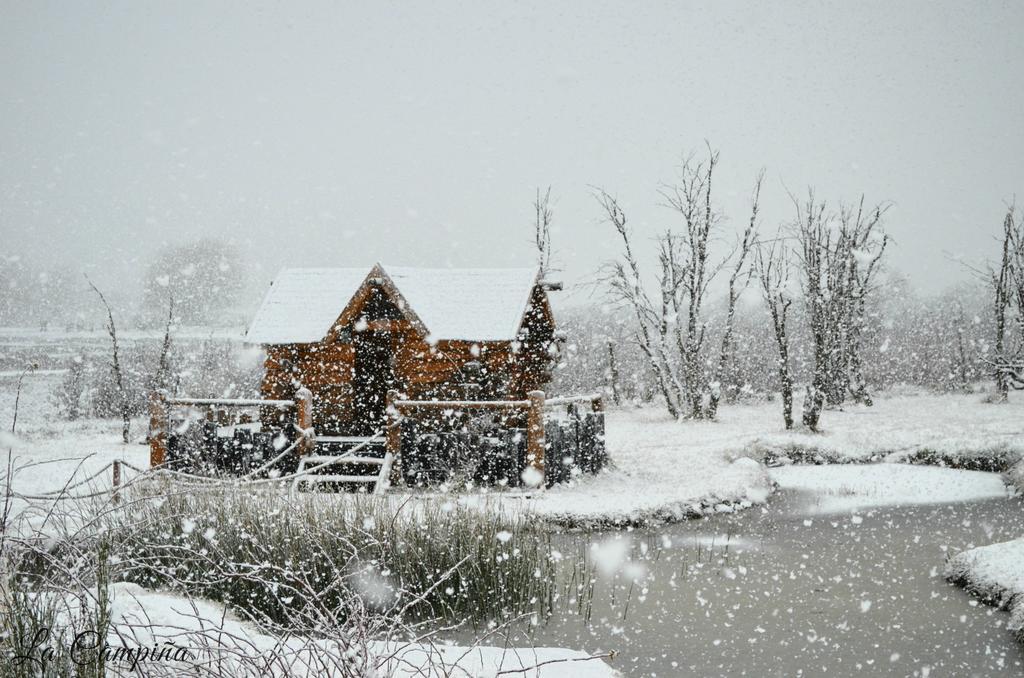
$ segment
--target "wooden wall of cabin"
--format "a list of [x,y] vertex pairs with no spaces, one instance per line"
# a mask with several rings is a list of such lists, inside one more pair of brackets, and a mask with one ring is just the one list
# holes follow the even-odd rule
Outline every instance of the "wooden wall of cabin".
[[[395,388],[411,399],[526,399],[528,391],[544,388],[550,381],[553,362],[554,324],[544,291],[537,287],[524,319],[520,342],[441,341],[430,345],[409,321],[403,319],[374,323],[375,331],[389,331],[394,359]],[[355,349],[353,344],[340,333],[318,343],[268,346],[261,396],[268,399],[293,399],[298,383],[307,386],[314,394],[314,427],[322,434],[349,434],[352,426]],[[467,369],[467,364],[479,364],[479,370]]]
[[299,385],[309,388],[313,394],[314,428],[322,432],[334,432],[345,427],[352,413],[351,400],[352,396],[351,385],[355,353],[352,345],[338,342],[320,342],[309,344],[278,345],[266,347],[267,355],[264,365],[265,371],[261,386],[261,397],[268,399],[293,399]]
[[[480,342],[446,340],[430,345],[409,325],[395,343],[396,371],[402,383],[397,387],[413,399],[459,399],[469,397],[464,384],[476,382],[475,396],[479,399],[526,399],[528,391],[543,388],[550,382],[556,352],[551,351],[554,340],[554,322],[545,292],[539,286],[534,289],[521,329],[522,340],[512,341]],[[475,376],[466,366],[476,362],[480,368]]]

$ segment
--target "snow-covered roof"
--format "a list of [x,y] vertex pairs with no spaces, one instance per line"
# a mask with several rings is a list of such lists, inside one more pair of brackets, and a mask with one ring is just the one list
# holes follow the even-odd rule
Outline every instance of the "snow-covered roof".
[[340,268],[286,268],[279,272],[267,293],[246,335],[247,341],[266,344],[307,343],[318,341],[323,338],[368,274],[368,269]]
[[[433,269],[383,266],[382,269],[432,338],[438,340],[507,341],[515,339],[538,277],[537,269],[530,268],[492,269]],[[349,303],[372,269],[333,268],[293,268],[282,270],[273,282],[247,333],[247,341],[264,344],[309,343],[323,339]]]
[[384,266],[385,272],[433,337],[440,340],[508,341],[515,338],[537,278],[537,270],[529,268],[497,269],[427,269]]

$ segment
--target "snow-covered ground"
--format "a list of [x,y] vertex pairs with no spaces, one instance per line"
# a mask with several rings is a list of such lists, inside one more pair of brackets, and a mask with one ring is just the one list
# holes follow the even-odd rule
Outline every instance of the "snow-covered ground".
[[[674,421],[659,408],[619,409],[608,412],[606,427],[607,448],[616,467],[594,477],[585,477],[569,486],[552,489],[530,503],[534,511],[563,523],[637,522],[647,519],[676,519],[729,505],[762,502],[772,490],[769,477],[755,460],[805,460],[828,462],[909,461],[922,454],[934,454],[937,462],[995,460],[995,467],[1024,456],[1024,397],[1012,393],[1010,402],[1000,405],[985,404],[979,394],[881,395],[873,407],[854,406],[824,413],[820,433],[784,430],[778,402],[721,407],[718,421]],[[873,490],[862,486],[861,494],[887,495],[892,503],[903,492],[909,502],[928,493],[909,470]],[[988,497],[1002,485],[994,476],[977,476],[984,488],[954,489],[953,475],[928,474],[929,484],[947,485],[949,501],[958,500],[979,491]],[[872,482],[884,471],[850,470],[851,482]],[[843,472],[827,471],[840,485]]]
[[[606,416],[606,444],[614,466],[595,476],[583,476],[568,484],[532,494],[506,493],[501,503],[530,510],[551,521],[568,525],[622,524],[674,519],[765,501],[774,485],[761,462],[783,460],[830,462],[905,461],[927,452],[936,455],[932,462],[994,460],[1000,465],[1024,458],[1024,394],[1012,393],[1008,404],[985,404],[979,394],[880,395],[872,408],[857,406],[823,413],[821,433],[783,430],[778,402],[722,406],[718,421],[675,421],[658,407],[612,409]],[[22,465],[14,479],[18,491],[30,494],[59,490],[76,470],[76,481],[98,472],[116,458],[141,467],[148,467],[148,448],[138,443],[145,433],[143,420],[134,424],[132,445],[121,444],[119,422],[92,420],[69,423],[51,421],[47,402],[53,377],[36,376],[26,380],[14,450]],[[874,494],[906,493],[907,497],[920,490],[908,476],[893,477]],[[0,380],[0,421],[10,420],[13,380]],[[877,470],[850,470],[850,478],[870,479]],[[1023,464],[1010,475],[1024,486]],[[928,477],[940,483],[940,472]],[[487,502],[503,495],[491,492]]]
[[530,509],[553,521],[571,525],[640,523],[649,520],[675,520],[709,511],[726,504],[749,504],[763,501],[771,494],[771,482],[761,464],[744,456],[743,444],[736,445],[738,432],[733,425],[675,421],[661,410],[653,409],[628,409],[609,412],[606,418],[606,445],[614,467],[593,476],[583,476],[569,484],[549,489],[529,501]]
[[490,678],[508,674],[537,678],[613,678],[619,674],[604,660],[579,651],[547,647],[513,648],[482,645],[466,646],[380,640],[366,641],[366,654],[338,639],[313,640],[299,636],[277,638],[261,632],[254,626],[237,618],[221,604],[148,589],[130,583],[116,583],[109,587],[111,624],[107,640],[112,648],[183,648],[189,655],[138,655],[135,667],[129,661],[109,668],[128,669],[125,674],[193,675],[197,666],[218,666],[217,675],[255,675],[260,666],[264,675],[320,676],[334,671],[336,659],[347,657],[348,675],[436,678]]
[[1011,611],[1011,618],[1007,628],[1016,633],[1019,639],[1024,643],[1024,538],[973,548],[954,556],[946,565],[945,574],[948,579],[963,586],[970,592],[989,602]]
[[[784,466],[768,471],[764,460],[900,461],[928,451],[940,461],[981,458],[1015,459],[1024,455],[1024,397],[1015,393],[1005,405],[984,404],[980,395],[896,395],[879,397],[872,408],[856,407],[824,413],[821,433],[782,430],[778,402],[722,407],[717,422],[674,421],[658,408],[619,408],[608,411],[606,443],[614,465],[596,476],[583,476],[568,484],[533,494],[489,492],[484,504],[523,508],[555,523],[575,525],[640,523],[649,520],[669,520],[712,511],[729,511],[767,500],[775,485],[816,491],[819,511],[842,511],[874,505],[969,500],[1006,495],[1007,489],[998,475],[892,464],[848,465],[841,468]],[[134,421],[132,444],[121,443],[119,421],[53,422],[47,400],[54,375],[33,375],[25,381],[17,434],[0,438],[0,449],[13,448],[17,471],[12,483],[18,492],[38,496],[100,473],[88,486],[95,488],[110,486],[108,463],[118,459],[143,468],[148,466],[148,447],[142,444],[145,421]],[[1008,594],[1020,596],[1021,540],[967,552],[952,562],[964,572],[964,581],[987,582],[998,601]],[[548,660],[578,659],[586,655],[567,649],[518,650],[488,649],[442,648],[440,656],[446,661],[456,660],[467,675],[495,675],[497,658],[504,657],[504,667],[529,666]],[[544,665],[542,676],[612,675],[602,661],[560,661]],[[174,614],[174,596],[119,586],[127,601],[136,600],[163,613]],[[10,422],[13,400],[13,379],[0,379],[0,421]],[[1023,461],[1009,475],[1024,483]],[[415,655],[424,648],[411,648],[407,666],[416,667]],[[470,503],[480,495],[462,495]]]
[[822,414],[820,434],[782,430],[779,404],[744,405],[722,409],[721,420],[744,442],[746,451],[832,462],[883,460],[900,461],[912,458],[915,454],[932,453],[951,459],[1004,456],[1015,459],[1024,456],[1024,396],[1012,393],[1009,402],[997,405],[985,403],[981,394],[882,393],[876,396],[874,407],[848,406],[842,411],[826,411]]
[[771,476],[781,488],[807,492],[813,497],[810,509],[814,512],[827,513],[844,512],[875,507],[974,501],[1006,497],[1014,492],[997,473],[958,470],[946,468],[887,463],[862,465],[785,466],[771,469]]

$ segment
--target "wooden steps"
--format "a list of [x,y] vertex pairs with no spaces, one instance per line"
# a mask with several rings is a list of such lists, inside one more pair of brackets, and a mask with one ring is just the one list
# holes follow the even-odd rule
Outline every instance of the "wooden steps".
[[328,436],[316,436],[316,453],[301,456],[293,485],[294,490],[329,482],[374,484],[374,494],[381,494],[388,488],[393,458],[385,451],[384,437]]

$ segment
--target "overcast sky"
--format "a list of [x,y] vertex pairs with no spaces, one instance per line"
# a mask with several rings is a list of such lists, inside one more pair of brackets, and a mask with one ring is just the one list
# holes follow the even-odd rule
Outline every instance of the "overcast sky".
[[963,274],[947,256],[981,257],[991,250],[1006,202],[1024,188],[1024,3],[906,2],[869,3],[512,2],[423,3],[5,2],[0,19],[0,254],[88,269],[108,284],[135,276],[160,244],[211,235],[227,238],[252,262],[254,279],[265,281],[282,265],[367,265],[376,260],[422,266],[503,266],[531,264],[530,223],[534,188],[551,184],[557,201],[554,246],[567,283],[581,281],[618,248],[588,188],[599,184],[620,197],[639,235],[665,227],[673,215],[658,205],[657,185],[672,179],[681,155],[709,141],[722,151],[718,198],[734,230],[746,220],[748,195],[758,168],[767,168],[763,227],[767,232],[792,215],[787,189],[802,194],[810,184],[830,199],[890,200],[891,267],[909,275],[920,290],[935,291]]

